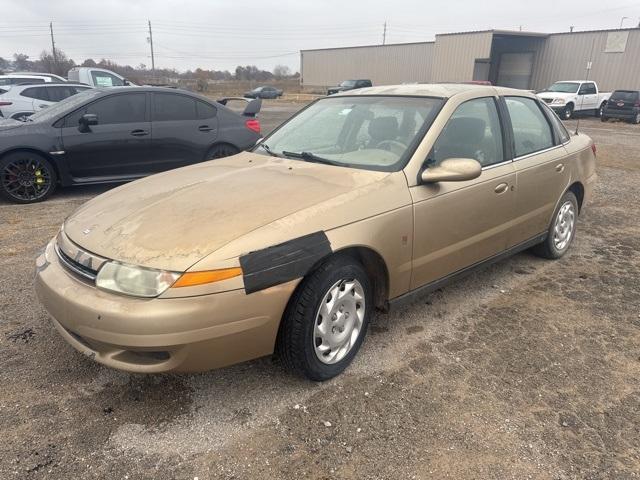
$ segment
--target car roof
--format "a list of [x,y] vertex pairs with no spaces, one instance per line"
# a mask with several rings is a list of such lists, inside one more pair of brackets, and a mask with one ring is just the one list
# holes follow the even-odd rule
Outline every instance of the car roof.
[[442,83],[440,84],[412,84],[398,85],[376,86],[347,91],[338,93],[337,96],[370,95],[401,96],[421,96],[428,97],[449,98],[462,93],[471,92],[477,92],[478,96],[485,95],[512,95],[527,96],[534,97],[530,91],[509,88],[484,85],[457,83]]

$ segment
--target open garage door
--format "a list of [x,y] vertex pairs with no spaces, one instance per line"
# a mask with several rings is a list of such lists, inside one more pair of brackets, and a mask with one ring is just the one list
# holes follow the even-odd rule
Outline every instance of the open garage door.
[[501,53],[498,71],[497,85],[521,89],[529,89],[530,82],[532,74],[534,57],[534,52],[524,52],[520,53]]

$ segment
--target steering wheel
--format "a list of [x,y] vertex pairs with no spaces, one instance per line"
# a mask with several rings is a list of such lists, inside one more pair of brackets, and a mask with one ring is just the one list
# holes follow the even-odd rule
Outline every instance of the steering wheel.
[[383,140],[377,144],[375,148],[390,151],[392,151],[400,156],[407,149],[407,145],[399,141],[395,140]]

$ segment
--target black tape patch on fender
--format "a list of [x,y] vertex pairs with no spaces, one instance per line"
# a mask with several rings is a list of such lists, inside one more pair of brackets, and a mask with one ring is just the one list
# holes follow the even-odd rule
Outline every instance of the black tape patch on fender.
[[317,232],[240,256],[240,264],[242,268],[245,290],[247,294],[258,291],[302,277],[320,260],[332,252],[330,242],[324,232]]

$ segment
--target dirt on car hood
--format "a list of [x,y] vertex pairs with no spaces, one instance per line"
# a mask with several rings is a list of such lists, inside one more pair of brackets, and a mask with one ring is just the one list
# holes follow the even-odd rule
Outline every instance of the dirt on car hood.
[[250,153],[242,153],[232,157],[207,162],[159,174],[122,186],[97,197],[87,203],[66,220],[64,228],[70,239],[88,251],[111,259],[143,266],[179,271],[184,271],[202,258],[239,237],[282,218],[330,199],[384,179],[388,173],[342,167],[271,157]]

